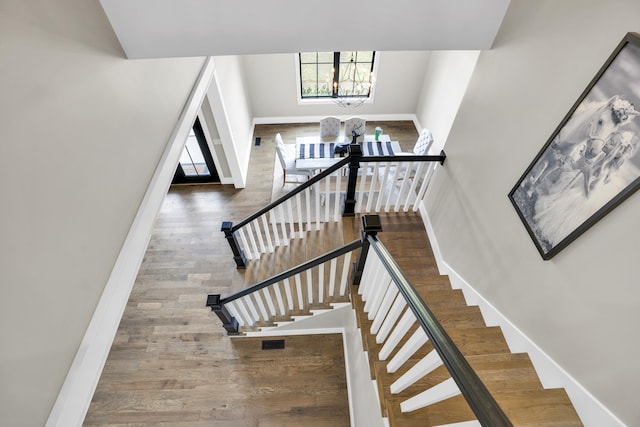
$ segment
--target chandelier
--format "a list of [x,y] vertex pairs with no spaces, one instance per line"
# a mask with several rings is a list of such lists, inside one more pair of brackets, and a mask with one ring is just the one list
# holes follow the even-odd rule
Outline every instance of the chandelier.
[[373,77],[373,73],[360,71],[354,59],[354,55],[352,52],[351,58],[344,69],[340,73],[340,83],[334,79],[332,97],[337,105],[343,107],[351,107],[353,108],[361,106],[369,96],[372,85]]

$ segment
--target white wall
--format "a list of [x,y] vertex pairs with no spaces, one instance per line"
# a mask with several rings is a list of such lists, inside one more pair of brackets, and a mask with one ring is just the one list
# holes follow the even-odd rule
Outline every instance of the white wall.
[[506,195],[627,31],[637,30],[640,19],[640,3],[634,0],[619,0],[605,3],[595,0],[540,1],[512,0],[493,50],[481,53],[447,141],[445,167],[439,169],[426,198],[426,206],[444,259],[458,275],[471,285],[624,422],[630,425],[640,425],[640,408],[637,404],[637,384],[640,380],[638,327],[640,320],[637,260],[640,249],[636,230],[640,201],[638,193],[631,197],[550,261],[542,261]]
[[438,154],[444,147],[461,101],[466,90],[480,51],[435,51],[430,54],[429,62],[424,77],[420,99],[416,111],[417,120],[421,126],[429,129],[434,137],[434,141],[430,151]]
[[271,118],[292,118],[313,116],[336,115],[340,116],[357,115],[373,116],[378,115],[411,115],[415,113],[420,93],[417,88],[421,87],[429,57],[428,52],[419,51],[411,52],[384,52],[375,53],[378,64],[377,79],[373,103],[363,105],[355,109],[344,109],[333,104],[323,105],[298,105],[297,96],[296,77],[297,69],[294,54],[256,55],[243,56],[243,60],[248,90],[250,94],[253,114],[257,120],[263,119],[267,121]]
[[203,59],[151,60],[127,61],[97,1],[76,0],[44,1],[4,1],[0,7],[0,173],[2,208],[0,212],[0,281],[3,296],[0,300],[0,383],[0,424],[14,426],[43,426],[55,400],[156,167],[203,63]]
[[229,162],[234,184],[238,188],[243,188],[246,184],[253,129],[252,121],[253,117],[247,93],[241,57],[235,56],[220,56],[214,58],[216,68],[214,78],[208,94],[209,99],[216,124],[227,158]]

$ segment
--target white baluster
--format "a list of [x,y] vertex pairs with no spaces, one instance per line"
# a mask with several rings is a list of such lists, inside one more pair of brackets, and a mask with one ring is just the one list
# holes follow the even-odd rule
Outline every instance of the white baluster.
[[412,170],[413,170],[414,162],[410,162],[406,171],[404,179],[402,181],[401,187],[399,191],[398,196],[395,203],[394,212],[398,212],[399,210],[400,203],[402,196],[404,193],[406,187],[407,181],[412,180],[409,176]]
[[434,162],[430,166],[427,171],[426,175],[421,184],[420,190],[419,190],[413,210],[415,213],[419,208],[420,202],[421,202],[425,194],[429,184],[431,178],[438,164]]
[[344,260],[340,289],[340,295],[343,296],[345,295],[347,283],[348,276],[350,269],[351,256],[352,252],[347,252],[344,256]]
[[314,183],[315,197],[315,206],[316,226],[316,230],[320,230],[321,229],[321,225],[320,200],[320,184],[319,182],[315,184]]
[[407,303],[403,296],[399,295],[396,299],[381,327],[380,330],[376,336],[376,343],[381,344],[383,343],[392,329],[403,310],[406,307]]
[[401,348],[387,365],[387,371],[390,373],[394,373],[428,341],[428,338],[422,327],[419,327]]
[[395,299],[399,292],[397,286],[393,285],[389,286],[380,306],[376,313],[374,320],[371,326],[370,332],[376,335],[379,329],[387,315]]
[[275,296],[276,294],[276,299],[280,313],[283,317],[286,313],[285,308],[283,302],[278,282],[273,285]]
[[302,210],[301,193],[297,193],[294,197],[295,197],[296,203],[296,208],[298,220],[298,227],[299,237],[302,238],[304,237],[303,220]]
[[249,259],[254,259],[254,257],[253,253],[249,247],[245,234],[244,227],[239,229],[238,230],[238,235],[240,236],[240,240],[242,244],[242,249],[246,258]]
[[288,246],[289,242],[289,238],[286,229],[286,223],[287,225],[286,217],[284,213],[284,208],[282,202],[278,207],[279,212],[280,216],[280,221],[281,229],[283,237],[283,246]]
[[335,202],[334,213],[334,222],[339,221],[340,217],[340,212],[339,214],[341,202],[341,184],[342,172],[344,169],[343,167],[341,170],[337,171],[336,176]]
[[275,250],[274,249],[271,237],[271,233],[270,233],[266,217],[266,213],[261,216],[261,218],[267,242],[267,250],[270,254],[271,253]]
[[364,310],[367,314],[369,321],[374,319],[386,293],[388,288],[391,286],[395,287],[395,283],[385,276],[383,276],[385,280],[381,281],[381,285],[377,286],[371,297],[365,302]]
[[304,195],[305,193],[306,219],[307,231],[311,230],[311,196],[310,189],[308,186],[305,190]]
[[366,292],[367,288],[372,285],[373,280],[371,279],[375,278],[376,266],[380,261],[378,257],[373,250],[368,250],[367,256],[365,260],[365,264],[363,272],[358,289],[358,294],[362,295]]
[[411,398],[401,402],[400,406],[402,412],[411,412],[444,400],[457,395],[461,394],[461,393],[452,377],[441,383]]
[[395,328],[393,330],[388,339],[383,346],[379,354],[379,360],[384,360],[388,357],[398,344],[411,327],[416,321],[416,319],[410,309],[407,309]]
[[245,320],[244,320],[239,311],[235,305],[233,301],[229,302],[224,305],[235,319],[236,319],[240,327],[246,324]]
[[421,177],[422,177],[424,171],[428,164],[425,162],[420,162],[417,169],[405,202],[403,211],[408,212],[410,206],[415,205],[416,201],[417,194],[416,190]]
[[269,287],[262,289],[263,295],[265,299],[270,312],[271,316],[275,316],[276,315],[276,311],[271,294],[269,290]]
[[295,237],[295,230],[294,221],[293,210],[292,206],[291,199],[287,199],[286,202],[288,214],[288,221],[290,226],[289,231],[289,235],[290,239],[294,239]]
[[276,247],[281,245],[278,231],[277,222],[278,224],[276,210],[278,208],[274,208],[270,213],[270,221],[274,238],[274,243]]
[[310,305],[313,304],[313,287],[312,274],[312,270],[307,268],[306,272],[307,290],[308,302]]
[[[366,211],[364,212],[371,212],[371,208],[373,203],[373,200],[375,193],[377,183],[377,179],[378,171],[379,164],[377,162],[375,163],[371,182],[371,186],[369,190],[369,194],[366,207]],[[363,173],[367,172],[363,170]]]
[[299,309],[303,311],[304,305],[302,290],[302,286],[301,281],[300,274],[295,274],[294,279],[296,287],[296,293],[297,291]]
[[324,221],[329,223],[330,219],[330,210],[331,182],[331,175],[328,176],[324,178],[325,188],[325,210]]
[[318,295],[319,303],[323,303],[324,301],[324,277],[325,263],[318,265]]
[[239,300],[247,306],[251,317],[254,321],[254,323],[260,320],[260,318],[254,302],[251,297],[251,294],[249,294]]
[[255,321],[249,313],[243,301],[242,302],[243,297],[234,301],[240,312],[245,320],[247,325],[254,325]]
[[393,383],[391,384],[390,388],[391,394],[397,394],[403,391],[424,377],[443,364],[442,360],[434,349],[412,367]]
[[283,283],[284,283],[285,294],[286,296],[288,309],[290,310],[294,310],[294,301],[292,296],[291,287],[290,283],[288,278],[285,278]]
[[363,199],[365,191],[367,178],[367,174],[366,172],[368,168],[369,164],[368,162],[362,162],[360,169],[361,173],[359,177],[360,180],[359,185],[359,189],[357,197],[356,212],[363,212]]
[[389,190],[385,204],[384,211],[389,213],[390,208],[390,204],[393,196],[395,195],[396,181],[397,181],[399,172],[401,168],[402,162],[395,162],[393,172],[391,173],[390,180],[391,185]]
[[269,321],[269,316],[267,312],[263,301],[259,291],[253,293],[254,298],[256,301],[259,311],[262,315],[262,317],[265,321]]
[[254,233],[254,232],[251,225],[253,223],[249,222],[244,229],[245,229],[248,236],[251,247],[256,259],[259,259],[261,253],[258,249],[255,238]]
[[254,226],[256,236],[257,236],[260,249],[260,253],[265,253],[266,251],[266,247],[263,240],[262,233],[262,232],[259,221],[257,219],[253,221],[252,220],[253,228]]
[[393,189],[392,181],[388,181],[389,175],[389,170],[392,164],[388,163],[383,164],[384,169],[384,173],[383,178],[381,182],[380,191],[376,203],[375,212],[379,212],[381,207],[382,202],[386,187],[389,186],[388,193],[391,193]]
[[333,258],[330,263],[330,267],[329,288],[329,295],[330,297],[334,296],[335,282],[336,273],[337,265],[337,258]]

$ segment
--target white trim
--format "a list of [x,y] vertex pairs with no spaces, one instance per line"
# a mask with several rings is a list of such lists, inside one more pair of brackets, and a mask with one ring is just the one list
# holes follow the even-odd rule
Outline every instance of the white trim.
[[518,328],[479,293],[456,271],[443,259],[432,225],[423,202],[419,208],[440,273],[449,276],[452,287],[462,289],[466,300],[469,305],[478,305],[488,326],[500,326],[511,351],[516,352],[527,352],[542,383],[545,388],[560,387],[565,389],[584,426],[598,426],[625,427],[624,423],[620,420],[607,408]]
[[179,160],[182,149],[196,116],[212,77],[214,67],[211,58],[207,58],[185,105],[152,178],[99,301],[47,421],[46,427],[66,427],[81,426],[96,388],[145,252],[156,216],[166,195]]

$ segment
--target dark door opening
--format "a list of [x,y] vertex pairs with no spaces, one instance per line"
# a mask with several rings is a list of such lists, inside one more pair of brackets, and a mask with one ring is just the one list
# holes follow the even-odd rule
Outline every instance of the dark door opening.
[[201,125],[199,119],[196,118],[194,125],[188,137],[182,152],[178,166],[172,182],[172,184],[201,183],[219,183],[220,179],[218,174]]

